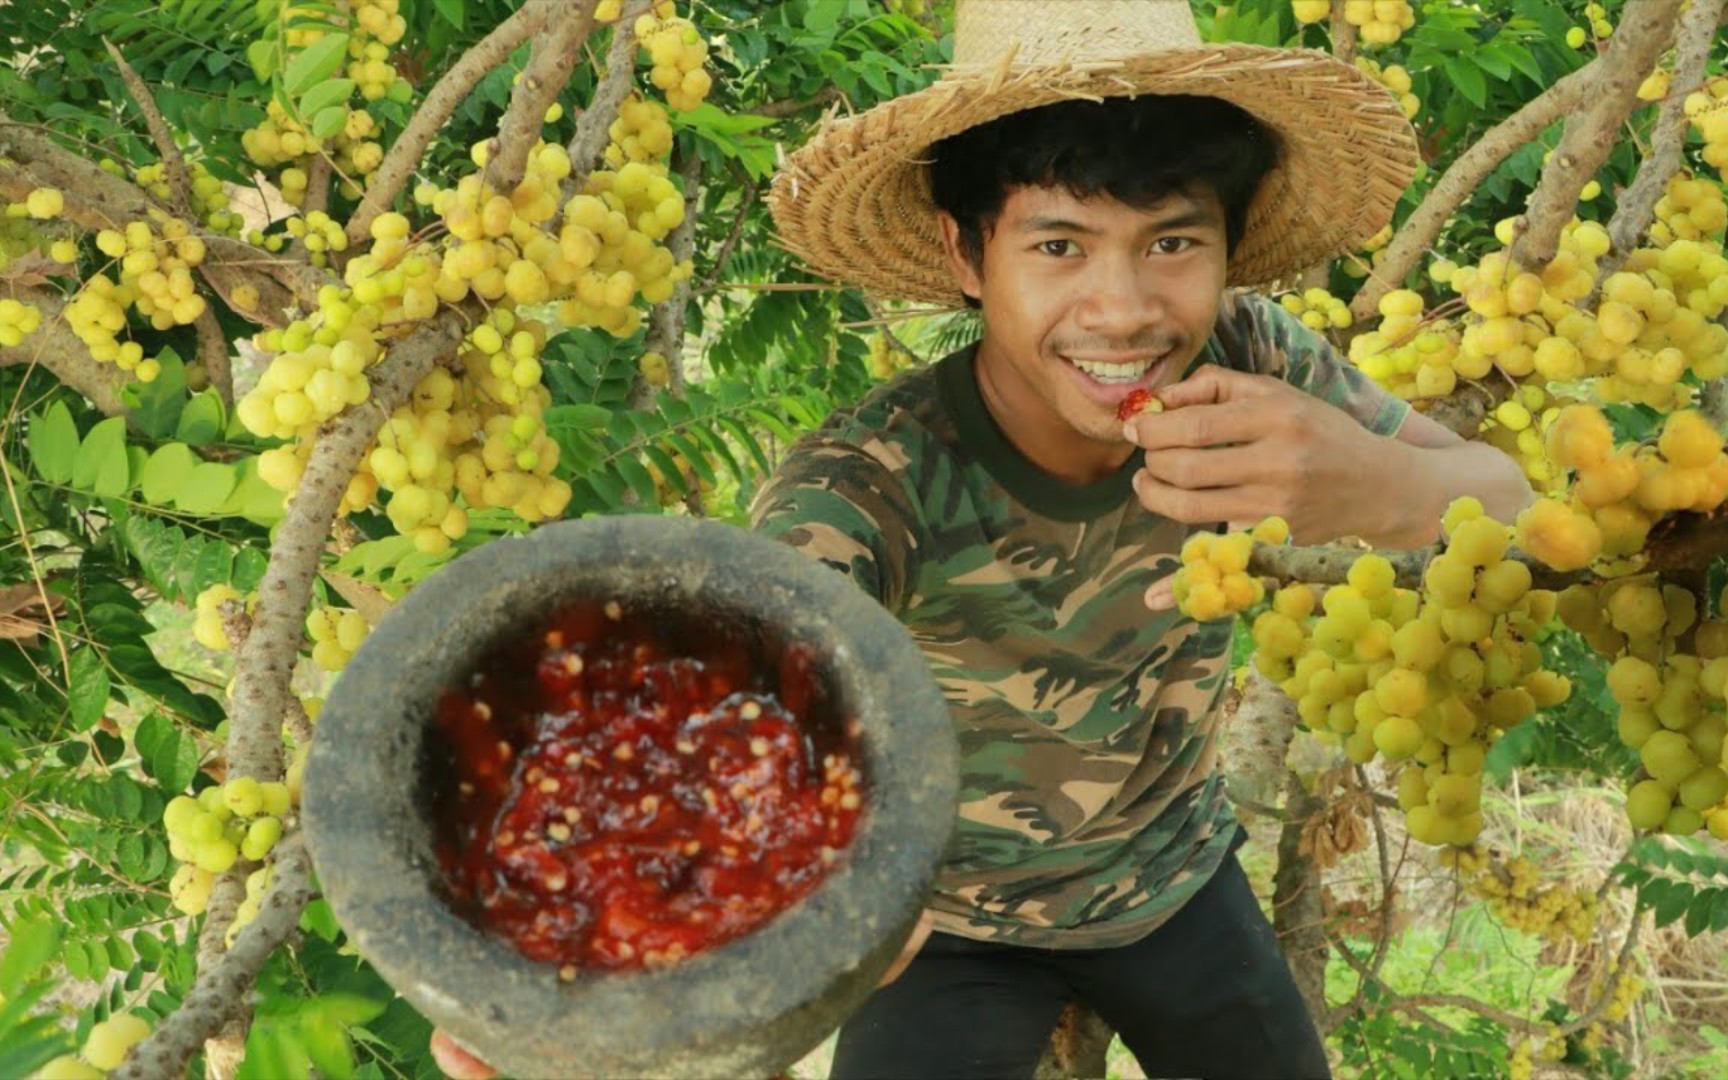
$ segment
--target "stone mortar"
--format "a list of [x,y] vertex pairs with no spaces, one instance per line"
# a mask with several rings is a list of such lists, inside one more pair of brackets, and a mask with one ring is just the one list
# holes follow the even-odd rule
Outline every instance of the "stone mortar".
[[[957,752],[948,711],[917,647],[899,623],[840,574],[778,542],[715,522],[659,517],[606,517],[550,524],[523,538],[501,538],[459,558],[399,602],[353,657],[323,708],[307,766],[303,818],[321,889],[356,948],[424,1015],[508,1075],[518,1077],[766,1077],[780,1072],[812,1050],[867,998],[916,925],[949,838],[957,795]],[[421,755],[436,699],[499,643],[527,631],[565,602],[600,598],[715,613],[715,618],[757,620],[780,641],[813,644],[848,717],[860,723],[867,806],[848,854],[811,894],[755,931],[671,967],[653,971],[585,972],[571,983],[461,919],[441,901]]]

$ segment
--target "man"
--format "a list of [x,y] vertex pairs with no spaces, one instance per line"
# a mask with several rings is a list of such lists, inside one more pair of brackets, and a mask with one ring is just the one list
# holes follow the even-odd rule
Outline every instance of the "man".
[[[1468,493],[1506,521],[1531,497],[1516,464],[1486,445],[1465,443],[1373,385],[1273,302],[1229,288],[1283,279],[1362,242],[1387,222],[1416,162],[1412,133],[1392,99],[1348,66],[1309,52],[1200,44],[1185,0],[959,0],[954,69],[933,88],[829,126],[787,163],[770,200],[785,243],[822,273],[886,296],[977,306],[984,327],[977,345],[899,377],[794,446],[754,503],[751,524],[848,574],[908,626],[951,704],[964,773],[953,842],[920,927],[878,990],[841,1029],[832,1077],[1029,1077],[1065,1003],[1083,999],[1120,1033],[1149,1076],[1325,1077],[1327,1056],[1234,853],[1241,842],[1216,767],[1217,708],[1229,670],[1230,624],[1198,624],[1172,611],[1167,586],[1185,536],[1279,513],[1301,543],[1352,535],[1387,548],[1432,542],[1445,504]],[[1138,389],[1156,393],[1166,410],[1121,422],[1117,406]]]

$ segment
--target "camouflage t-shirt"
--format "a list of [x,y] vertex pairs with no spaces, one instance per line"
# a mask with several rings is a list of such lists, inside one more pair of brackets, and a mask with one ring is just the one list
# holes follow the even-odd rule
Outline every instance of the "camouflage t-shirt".
[[[1107,948],[1135,941],[1174,913],[1215,872],[1237,831],[1217,767],[1217,707],[1226,683],[1232,625],[1149,611],[1142,600],[1147,586],[1173,570],[1190,527],[1150,514],[1137,503],[1130,482],[1141,455],[1101,482],[1077,486],[1046,475],[1016,450],[987,410],[974,376],[975,346],[895,378],[794,446],[752,507],[753,526],[847,573],[899,618],[922,649],[950,706],[960,748],[962,775],[955,834],[930,902],[939,931],[1048,948]],[[1197,361],[1278,377],[1345,410],[1376,434],[1393,435],[1409,406],[1379,389],[1281,308],[1258,295],[1228,294],[1212,337]]]

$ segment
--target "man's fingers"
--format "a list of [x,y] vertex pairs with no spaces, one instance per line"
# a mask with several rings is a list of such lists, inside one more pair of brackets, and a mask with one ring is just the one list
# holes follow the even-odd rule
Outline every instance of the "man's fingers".
[[1231,402],[1223,404],[1205,404],[1158,413],[1146,412],[1133,417],[1125,426],[1126,438],[1147,451],[1178,447],[1193,448],[1251,442],[1266,431],[1266,412],[1256,405],[1243,402]]
[[452,1080],[493,1080],[499,1074],[488,1065],[462,1047],[450,1036],[441,1030],[435,1030],[430,1040],[430,1049],[439,1068]]
[[1207,363],[1188,378],[1158,390],[1157,396],[1167,409],[1177,409],[1206,404],[1215,404],[1273,393],[1273,384],[1281,384],[1281,380],[1252,375]]
[[1175,599],[1173,593],[1174,575],[1170,574],[1160,579],[1147,589],[1144,595],[1144,601],[1149,610],[1156,612],[1167,611],[1175,606]]
[[1257,513],[1253,507],[1257,499],[1252,488],[1230,487],[1201,490],[1190,490],[1166,484],[1142,468],[1133,475],[1133,485],[1139,501],[1146,510],[1184,524],[1215,524],[1222,521],[1252,517],[1258,520],[1266,515]]
[[1147,451],[1144,456],[1144,468],[1157,479],[1173,487],[1191,490],[1238,487],[1259,482],[1265,479],[1269,467],[1261,448],[1251,446],[1237,446],[1200,449],[1178,448]]
[[879,989],[895,981],[912,962],[927,940],[933,928],[934,922],[932,913],[926,910],[922,915],[899,955],[882,976],[877,985]]

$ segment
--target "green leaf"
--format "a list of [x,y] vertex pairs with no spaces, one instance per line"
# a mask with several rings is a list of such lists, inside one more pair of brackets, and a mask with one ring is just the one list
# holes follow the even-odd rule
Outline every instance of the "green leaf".
[[99,422],[84,439],[75,462],[72,479],[73,486],[101,495],[116,496],[123,494],[128,488],[129,474],[125,440],[125,420],[121,417],[112,417]]
[[140,479],[141,494],[144,502],[165,507],[170,504],[176,492],[199,460],[186,444],[177,442],[163,445],[152,454],[141,472]]
[[[299,103],[301,117],[314,116],[332,107],[343,107],[352,95],[355,85],[354,80],[344,78],[328,80],[315,85],[302,96]],[[346,111],[344,107],[343,112],[345,119]]]
[[44,480],[56,484],[64,484],[71,480],[79,448],[78,432],[65,402],[56,402],[46,413],[32,418],[27,439],[31,456],[38,472]]
[[463,0],[433,0],[433,5],[438,13],[442,17],[459,31],[465,30],[465,5]]
[[122,398],[131,407],[127,419],[142,432],[153,439],[165,438],[172,434],[187,400],[186,390],[185,365],[173,348],[163,348],[156,357],[162,369],[158,377],[149,383],[130,381],[121,388]]
[[308,1057],[321,1074],[333,1080],[354,1080],[355,1062],[350,1043],[340,1022],[333,1015],[320,1011],[304,1017],[300,1025],[300,1039]]
[[1444,62],[1443,67],[1450,80],[1469,101],[1480,109],[1486,105],[1487,88],[1486,81],[1481,70],[1472,63],[1459,57],[1451,57]]
[[347,53],[348,34],[331,32],[308,46],[290,59],[283,77],[283,85],[286,92],[297,97],[302,95],[316,84],[332,76],[339,68]]
[[188,402],[178,421],[174,437],[195,447],[203,446],[219,437],[226,424],[224,407],[214,388],[206,388]]
[[49,918],[33,918],[14,922],[10,928],[10,941],[3,956],[0,956],[0,996],[9,1000],[18,994],[28,979],[53,958],[60,946],[62,930],[59,923]]
[[206,462],[198,465],[190,472],[175,498],[175,506],[189,514],[204,515],[212,514],[223,505],[233,490],[236,482],[235,468],[224,463]]
[[232,575],[233,549],[224,540],[212,539],[204,544],[195,562],[193,572],[194,587],[200,592],[215,584],[228,582]]
[[70,717],[77,731],[87,731],[102,719],[109,698],[111,686],[105,663],[94,647],[87,646],[69,653],[67,674],[69,685],[67,689]]
[[257,458],[248,458],[236,463],[236,484],[228,499],[219,509],[220,514],[239,516],[263,525],[272,525],[281,519],[284,513],[284,494],[273,488],[257,474]]
[[321,139],[333,139],[345,129],[349,110],[344,105],[332,105],[321,110],[312,117],[310,126],[313,133]]
[[1645,895],[1650,901],[1653,909],[1655,926],[1659,928],[1675,921],[1686,911],[1694,895],[1694,890],[1690,885],[1673,881],[1657,881],[1646,888]]
[[122,837],[116,850],[120,870],[123,875],[135,882],[143,882],[146,877],[148,848],[144,838],[140,833],[134,832]]
[[252,42],[247,46],[246,57],[259,81],[266,82],[274,75],[277,56],[277,42],[273,39],[260,39]]
[[199,762],[196,741],[182,733],[170,718],[159,710],[148,715],[140,724],[134,737],[145,771],[170,795],[184,793],[196,775]]

